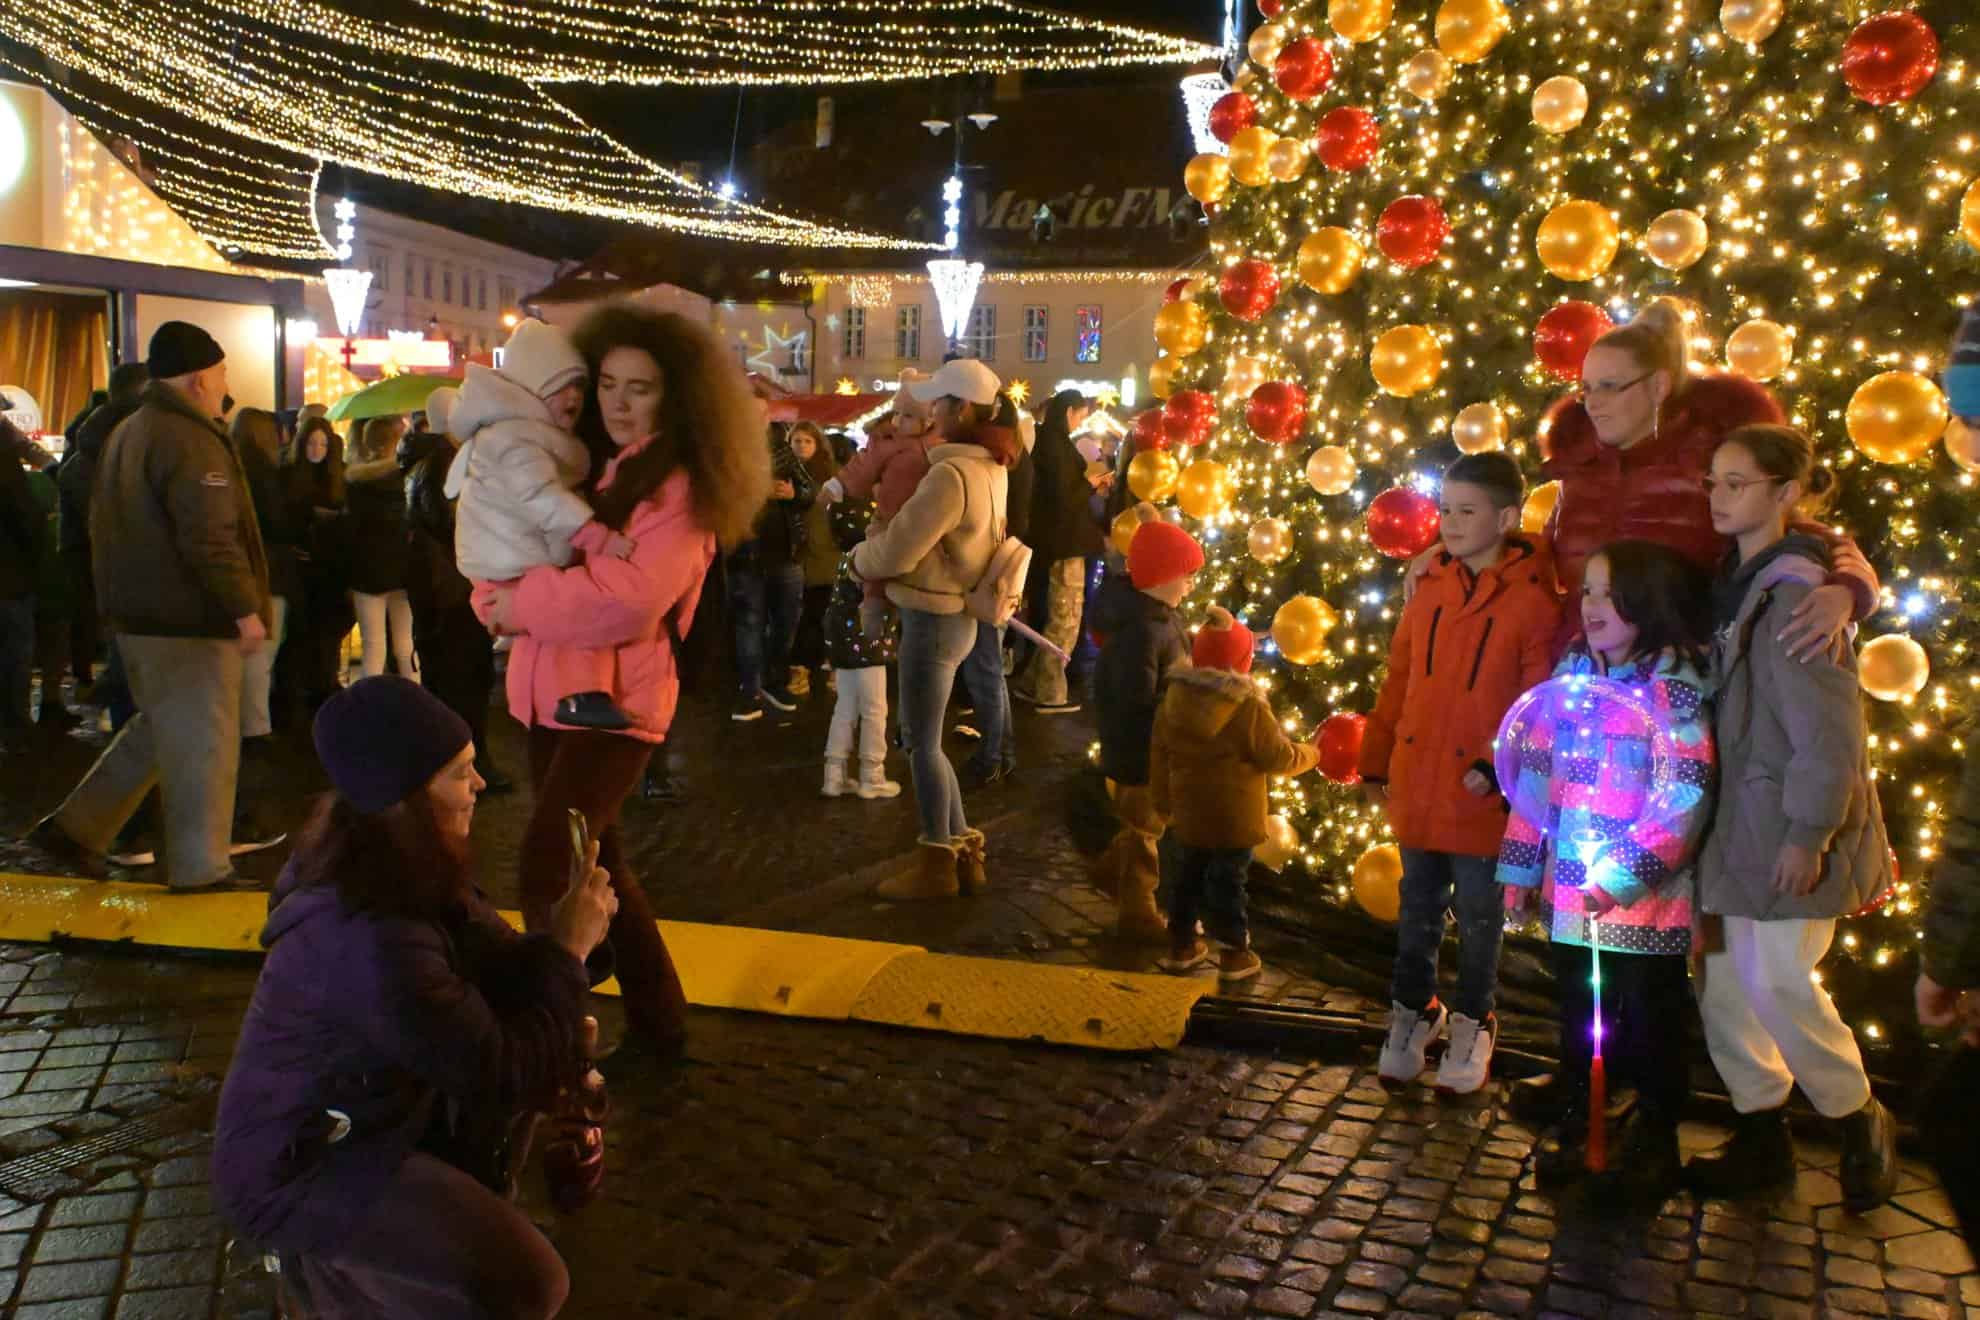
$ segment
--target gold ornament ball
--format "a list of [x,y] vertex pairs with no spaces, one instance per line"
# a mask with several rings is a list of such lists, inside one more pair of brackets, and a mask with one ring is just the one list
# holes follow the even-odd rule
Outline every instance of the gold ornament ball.
[[1444,365],[1443,347],[1435,334],[1428,326],[1406,325],[1393,328],[1379,337],[1370,353],[1370,367],[1376,381],[1386,393],[1400,397],[1410,397],[1431,387],[1438,380]]
[[1402,863],[1399,850],[1395,845],[1385,844],[1368,848],[1355,862],[1352,874],[1352,891],[1356,903],[1371,916],[1386,923],[1396,923],[1400,914],[1400,881],[1402,877]]
[[1358,465],[1347,449],[1339,446],[1325,446],[1315,449],[1308,459],[1306,473],[1310,485],[1318,494],[1330,496],[1342,494],[1350,488],[1358,475]]
[[1645,232],[1643,243],[1646,253],[1654,263],[1665,270],[1680,271],[1696,263],[1704,254],[1709,243],[1709,229],[1705,218],[1697,212],[1686,209],[1673,209],[1659,216]]
[[1243,92],[1248,91],[1256,84],[1258,78],[1258,72],[1253,66],[1246,64],[1238,70],[1231,80],[1231,90]]
[[1371,41],[1381,35],[1391,22],[1393,11],[1393,0],[1330,0],[1328,7],[1328,21],[1335,33],[1348,42],[1359,43]]
[[1301,243],[1296,257],[1299,279],[1312,289],[1325,294],[1344,293],[1358,281],[1366,262],[1366,248],[1350,230],[1339,227],[1326,227],[1309,234]]
[[1127,555],[1134,535],[1143,524],[1136,508],[1130,507],[1116,516],[1111,525],[1110,536],[1112,543],[1122,556]]
[[1193,157],[1185,168],[1184,177],[1186,191],[1197,201],[1206,205],[1212,205],[1222,201],[1229,191],[1232,173],[1231,163],[1226,156],[1213,153],[1204,153]]
[[1182,471],[1176,485],[1178,505],[1186,515],[1200,520],[1216,517],[1229,509],[1232,494],[1230,474],[1224,464],[1208,459],[1203,459],[1192,463]]
[[1263,359],[1236,353],[1228,360],[1222,386],[1223,392],[1228,395],[1246,399],[1261,385],[1269,379],[1269,367]]
[[1175,377],[1181,366],[1180,359],[1167,355],[1161,355],[1149,368],[1149,391],[1157,400],[1166,400],[1176,391]]
[[1452,440],[1460,452],[1469,455],[1503,449],[1508,435],[1508,422],[1504,412],[1498,405],[1490,402],[1479,402],[1467,406],[1458,413],[1452,424]]
[[1421,101],[1433,102],[1448,89],[1454,77],[1454,67],[1448,57],[1436,50],[1426,49],[1411,58],[1400,72],[1400,82],[1405,91]]
[[1254,125],[1238,132],[1229,143],[1229,163],[1231,176],[1246,187],[1259,187],[1271,182],[1268,153],[1279,138],[1271,130],[1259,125]]
[[1252,31],[1247,43],[1247,52],[1254,63],[1268,70],[1272,68],[1287,38],[1285,29],[1276,22],[1267,22]]
[[1724,31],[1735,40],[1751,44],[1763,42],[1777,30],[1783,19],[1785,0],[1724,0],[1720,13],[1720,22]]
[[1970,245],[1980,249],[1980,180],[1976,180],[1965,192],[1962,202],[1960,227],[1962,235]]
[[1165,450],[1150,450],[1135,455],[1128,467],[1128,487],[1137,499],[1157,503],[1167,500],[1176,490],[1180,474],[1180,467],[1176,459]]
[[1438,47],[1455,63],[1476,63],[1486,58],[1506,34],[1510,26],[1510,15],[1501,0],[1444,0],[1435,18],[1435,33]]
[[1584,84],[1576,78],[1565,74],[1545,80],[1534,92],[1531,105],[1534,122],[1545,131],[1556,134],[1567,134],[1582,123],[1590,106],[1589,94]]
[[1621,238],[1615,217],[1604,205],[1590,201],[1570,201],[1555,207],[1542,222],[1535,242],[1541,263],[1558,278],[1570,281],[1588,281],[1605,272],[1617,254]]
[[1251,557],[1261,563],[1269,565],[1281,562],[1290,554],[1292,547],[1291,529],[1285,521],[1277,518],[1264,518],[1253,524],[1248,533],[1247,546]]
[[1528,495],[1521,509],[1521,530],[1530,535],[1537,535],[1543,531],[1561,496],[1561,482],[1553,481],[1536,486]]
[[1940,388],[1927,377],[1909,371],[1891,371],[1878,375],[1857,389],[1848,406],[1845,424],[1850,438],[1862,452],[1876,461],[1895,464],[1912,462],[1923,455],[1947,430],[1952,414]]
[[1279,872],[1298,855],[1299,842],[1297,832],[1284,815],[1274,814],[1267,818],[1267,840],[1255,849],[1252,859],[1270,871]]
[[1188,356],[1200,350],[1206,342],[1210,326],[1209,315],[1201,305],[1193,301],[1179,301],[1162,306],[1154,318],[1154,335],[1159,345],[1168,353],[1178,357]]
[[1896,702],[1915,697],[1925,688],[1930,676],[1930,663],[1926,650],[1917,642],[1904,634],[1891,634],[1874,639],[1865,645],[1859,655],[1859,681],[1864,690],[1879,701]]
[[1326,655],[1326,637],[1338,622],[1338,617],[1327,603],[1310,595],[1299,595],[1289,600],[1275,612],[1272,624],[1272,636],[1282,656],[1290,663],[1305,665],[1316,663]]
[[1727,341],[1726,356],[1729,367],[1737,373],[1759,382],[1771,381],[1786,371],[1792,360],[1793,339],[1790,331],[1778,323],[1764,319],[1754,319],[1736,329]]
[[1980,431],[1968,426],[1963,419],[1955,417],[1945,433],[1943,443],[1949,458],[1962,470],[1969,473],[1980,473]]
[[1281,137],[1272,145],[1267,154],[1267,166],[1272,177],[1281,182],[1294,182],[1303,175],[1310,161],[1310,150],[1305,140],[1298,137]]

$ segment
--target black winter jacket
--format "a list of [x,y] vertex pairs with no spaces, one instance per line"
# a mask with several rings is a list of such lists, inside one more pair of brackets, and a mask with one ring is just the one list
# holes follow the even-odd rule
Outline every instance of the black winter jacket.
[[41,538],[45,529],[45,520],[29,486],[29,472],[19,456],[10,452],[0,452],[0,599],[11,600],[32,595],[36,589],[40,559]]
[[93,410],[77,428],[73,444],[58,468],[56,477],[59,494],[59,545],[62,552],[87,551],[90,546],[88,522],[90,497],[96,471],[109,436],[116,426],[138,409],[138,400],[106,403]]
[[408,555],[405,488],[402,474],[394,458],[385,458],[347,468],[346,494],[348,551],[348,586],[352,590],[372,596],[406,588]]
[[1023,538],[1045,566],[1063,559],[1099,557],[1104,549],[1099,525],[1091,513],[1092,486],[1085,477],[1085,462],[1062,425],[1041,425],[1032,458],[1036,481],[1032,492],[1029,535]]
[[1969,742],[1965,768],[1955,807],[1943,831],[1941,856],[1933,872],[1929,899],[1923,926],[1922,968],[1943,986],[1962,989],[1980,989],[1980,748]]
[[1091,627],[1104,638],[1093,677],[1103,773],[1121,785],[1142,786],[1150,782],[1150,744],[1164,685],[1173,669],[1189,662],[1190,644],[1178,611],[1135,589],[1125,574],[1108,573],[1094,599]]

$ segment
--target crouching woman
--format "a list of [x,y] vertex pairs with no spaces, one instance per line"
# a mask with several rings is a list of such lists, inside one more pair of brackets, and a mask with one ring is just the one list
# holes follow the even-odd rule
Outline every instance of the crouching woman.
[[469,827],[480,788],[468,726],[415,682],[386,675],[365,679],[327,701],[314,722],[314,742],[334,789],[319,808],[275,891],[261,942],[268,951],[220,1100],[211,1175],[219,1205],[238,1228],[282,1257],[286,1307],[322,1319],[419,1315],[427,1320],[553,1317],[563,1305],[570,1283],[561,1257],[507,1196],[531,1120],[585,1065],[587,961],[602,942],[616,904],[606,873],[587,857],[542,934],[518,935],[492,910],[470,880]]

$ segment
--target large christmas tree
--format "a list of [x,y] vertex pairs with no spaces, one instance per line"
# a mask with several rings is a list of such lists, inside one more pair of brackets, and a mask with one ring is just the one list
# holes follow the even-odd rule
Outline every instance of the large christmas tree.
[[[1243,70],[1211,119],[1230,152],[1192,160],[1186,183],[1211,213],[1212,272],[1179,290],[1156,327],[1167,353],[1152,375],[1164,408],[1139,420],[1134,486],[1177,502],[1209,553],[1197,603],[1221,602],[1276,638],[1259,672],[1289,724],[1303,732],[1372,707],[1400,597],[1405,556],[1433,539],[1436,475],[1461,452],[1503,447],[1537,470],[1545,410],[1575,385],[1587,343],[1658,297],[1675,298],[1692,319],[1700,365],[1765,380],[1844,481],[1831,521],[1856,536],[1884,578],[1884,607],[1859,633],[1882,797],[1903,880],[1882,910],[1846,925],[1827,973],[1872,1047],[1896,1031],[1922,892],[1975,700],[1975,439],[1949,417],[1935,378],[1962,306],[1980,293],[1980,13],[1970,0],[1930,0],[1896,12],[1873,0],[1312,0],[1283,9],[1268,0]],[[1386,827],[1352,787],[1309,779],[1279,789],[1289,842],[1332,897],[1348,898],[1357,872],[1379,894]],[[1554,492],[1539,487],[1526,512],[1536,528]],[[1355,741],[1350,719],[1327,729],[1343,750]]]

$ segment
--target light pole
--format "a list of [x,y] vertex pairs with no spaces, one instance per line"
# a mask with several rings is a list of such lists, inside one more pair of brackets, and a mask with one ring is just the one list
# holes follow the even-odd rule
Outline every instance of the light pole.
[[[373,273],[345,265],[325,271],[323,276],[332,303],[333,311],[343,342],[343,356],[346,372],[352,371],[355,351],[355,338],[360,331]],[[340,261],[348,263],[353,255],[355,204],[346,197],[336,203],[333,212],[338,221],[336,254]]]
[[963,132],[960,121],[965,118],[980,132],[988,129],[998,116],[984,109],[949,122],[932,116],[922,124],[935,136],[953,127],[956,134],[953,171],[942,187],[945,255],[927,262],[949,352],[957,352],[985,270],[982,261],[967,261],[959,255],[963,192]]

